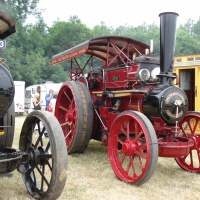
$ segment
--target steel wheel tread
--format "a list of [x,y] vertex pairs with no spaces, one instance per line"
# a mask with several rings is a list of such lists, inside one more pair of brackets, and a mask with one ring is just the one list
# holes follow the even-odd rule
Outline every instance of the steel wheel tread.
[[89,91],[87,87],[84,83],[80,82],[76,82],[77,85],[81,94],[82,103],[83,107],[83,127],[81,137],[81,139],[77,147],[76,152],[79,153],[83,153],[84,151],[87,147],[91,138],[92,131],[93,125],[93,106],[91,97]]
[[[29,114],[25,120],[21,131],[19,145],[19,149],[23,152],[28,152],[30,156],[29,164],[21,164],[18,170],[23,171],[22,177],[28,191],[34,198],[38,199],[53,200],[58,198],[61,194],[64,188],[66,182],[67,174],[68,162],[66,144],[65,144],[63,132],[58,121],[52,113],[45,111],[34,111]],[[46,134],[49,137],[45,137],[45,132]]]

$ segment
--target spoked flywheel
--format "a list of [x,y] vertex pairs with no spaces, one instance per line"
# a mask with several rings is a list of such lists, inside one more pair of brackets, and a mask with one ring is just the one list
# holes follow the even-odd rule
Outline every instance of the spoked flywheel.
[[20,137],[19,147],[21,151],[27,153],[29,156],[29,162],[22,162],[18,169],[22,173],[22,177],[28,191],[34,198],[43,199],[57,199],[63,191],[65,185],[67,174],[67,154],[66,145],[64,139],[63,132],[58,121],[52,113],[48,112],[32,111],[27,117],[23,125]]
[[108,154],[111,165],[114,171],[118,178],[125,182],[137,185],[140,185],[144,183],[151,177],[155,170],[157,164],[158,156],[158,149],[157,138],[153,127],[151,123],[146,116],[141,113],[134,111],[124,111],[117,116],[111,126],[108,141]]
[[193,141],[193,145],[189,150],[188,155],[176,158],[175,159],[176,161],[182,169],[183,169],[190,172],[195,172],[200,173],[200,113],[198,112],[188,112],[185,117],[181,122],[179,122],[180,131],[179,136],[182,137],[187,137],[187,138],[192,140]]
[[80,82],[68,81],[63,84],[59,92],[57,99],[55,110],[55,115],[59,122],[63,130],[66,143],[69,154],[74,153],[82,153],[87,146],[90,140],[92,131],[93,119],[93,110],[91,97],[88,89],[86,85]]

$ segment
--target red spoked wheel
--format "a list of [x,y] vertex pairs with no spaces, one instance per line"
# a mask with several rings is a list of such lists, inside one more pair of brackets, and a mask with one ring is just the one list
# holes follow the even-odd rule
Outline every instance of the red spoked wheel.
[[55,115],[59,122],[63,130],[67,148],[69,154],[77,152],[78,153],[82,153],[87,146],[90,140],[92,130],[93,116],[93,112],[91,100],[87,87],[82,83],[72,81],[68,81],[63,84],[58,94],[57,100],[55,108]]
[[200,171],[200,113],[198,112],[188,112],[184,119],[179,123],[180,131],[179,137],[186,137],[193,140],[194,145],[190,148],[189,153],[185,156],[180,157],[176,158],[175,159],[179,166],[183,169],[190,172],[194,172],[199,173]]
[[79,68],[74,68],[69,72],[69,76],[71,80],[76,81],[77,81],[80,76],[84,76],[83,70]]
[[144,183],[151,177],[155,170],[157,164],[158,156],[158,147],[156,134],[153,127],[151,123],[146,116],[141,113],[134,111],[126,111],[119,114],[115,119],[111,127],[108,140],[108,154],[111,165],[114,171],[118,178],[125,182],[137,185],[140,185]]

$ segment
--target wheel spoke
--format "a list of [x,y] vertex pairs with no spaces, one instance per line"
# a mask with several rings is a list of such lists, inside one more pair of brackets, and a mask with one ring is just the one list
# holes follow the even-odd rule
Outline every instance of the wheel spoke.
[[65,90],[64,94],[66,98],[67,96],[68,101],[71,103],[72,100],[71,99],[66,92]]
[[117,138],[117,142],[120,142],[118,143],[123,144],[123,141],[119,138]]
[[[44,179],[42,175],[41,178],[41,190],[44,191]],[[42,166],[42,174],[45,174],[45,166]]]
[[68,109],[62,106],[59,106],[59,109],[61,109],[66,112],[68,112]]
[[72,131],[73,130],[70,130],[65,137],[65,139],[69,136]]
[[[42,178],[48,186],[50,185],[49,181],[48,181],[38,166],[36,166],[37,171],[38,171]],[[42,166],[42,168],[44,167],[46,166]]]
[[40,142],[43,147],[42,135],[44,135],[39,132],[39,137],[38,137],[36,142],[34,146],[36,149],[39,143]]
[[137,134],[136,132],[136,136],[133,141],[134,142],[135,142],[140,138],[143,133],[142,130],[141,132]]
[[129,156],[129,162],[126,169],[125,170],[127,173],[127,175],[129,171],[132,166],[133,166],[132,161],[132,156]]
[[143,153],[136,150],[135,151],[135,155],[136,153],[139,157],[146,158],[147,158],[147,155],[144,155]]
[[45,149],[45,152],[48,152],[50,147],[50,141],[49,141]]
[[50,171],[52,171],[52,166],[49,162],[48,160],[47,162],[47,166],[49,167]]

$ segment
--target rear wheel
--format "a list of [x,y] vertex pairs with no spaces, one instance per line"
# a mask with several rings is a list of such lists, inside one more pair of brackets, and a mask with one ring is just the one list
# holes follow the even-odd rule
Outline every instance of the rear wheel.
[[77,85],[81,94],[81,98],[83,107],[83,127],[81,135],[81,139],[77,147],[76,152],[81,153],[85,152],[84,151],[87,147],[91,138],[92,131],[93,125],[93,109],[92,100],[90,94],[90,93],[87,87],[84,83],[80,82],[76,82]]
[[183,169],[190,172],[195,172],[199,173],[200,171],[200,113],[198,112],[188,112],[184,119],[180,122],[179,121],[180,132],[179,136],[181,137],[185,137],[192,140],[194,144],[189,150],[188,154],[185,156],[180,157],[176,158],[175,159],[179,166]]
[[[22,174],[23,180],[29,193],[35,198],[42,199],[51,200],[57,199],[63,191],[65,185],[67,174],[67,152],[62,129],[61,128],[58,121],[52,113],[45,111],[44,112],[38,111],[32,111],[27,117],[24,122],[21,133],[20,138],[19,147],[21,151],[29,154],[30,158],[29,162],[21,164],[18,169]],[[48,137],[45,137],[45,133],[47,133]]]
[[1,148],[8,147],[12,147],[13,140],[14,136],[15,124],[15,117],[14,102],[13,102],[10,107],[6,113],[2,118],[3,119],[0,119],[2,122],[2,126],[5,126],[3,130],[4,132],[4,134],[0,136],[0,146]]
[[151,123],[146,116],[141,113],[132,111],[126,111],[119,114],[115,119],[111,127],[108,140],[108,154],[111,165],[114,171],[118,178],[125,182],[137,185],[140,185],[144,183],[151,177],[155,170],[157,164],[158,156],[158,150],[157,139],[156,134],[153,127]]
[[93,115],[93,111],[90,94],[86,86],[82,83],[72,81],[68,81],[63,84],[59,92],[57,99],[55,111],[55,115],[60,123],[63,130],[66,143],[69,154],[77,152],[82,153],[88,145],[91,135]]

